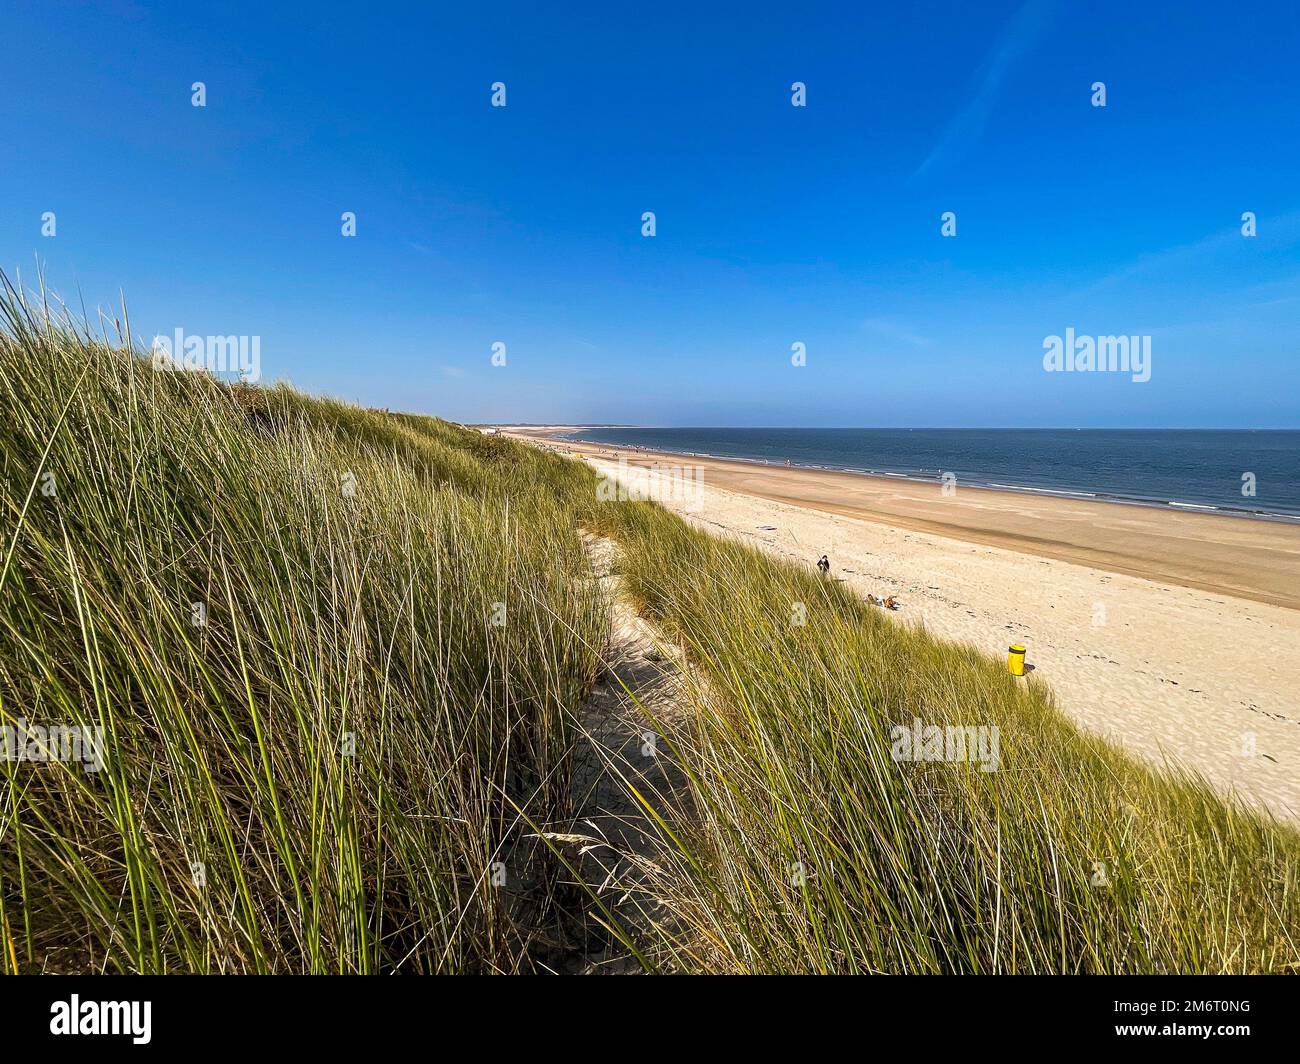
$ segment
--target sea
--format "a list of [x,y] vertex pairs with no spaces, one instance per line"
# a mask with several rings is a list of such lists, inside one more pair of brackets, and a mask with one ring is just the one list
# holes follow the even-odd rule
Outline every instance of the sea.
[[978,487],[1286,521],[1300,521],[1300,430],[954,429],[760,428],[669,428],[608,426],[586,428],[569,435],[576,440],[783,466],[830,470],[942,483],[950,473],[959,487]]

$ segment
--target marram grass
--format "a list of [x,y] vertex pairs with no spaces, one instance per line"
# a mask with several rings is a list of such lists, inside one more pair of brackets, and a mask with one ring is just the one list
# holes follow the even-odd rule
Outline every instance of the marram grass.
[[[1055,708],[1045,684],[1014,680],[1001,661],[903,627],[812,572],[691,529],[648,503],[604,509],[604,525],[623,545],[623,575],[642,608],[678,640],[702,674],[685,724],[660,721],[690,776],[690,828],[665,841],[659,890],[679,929],[661,942],[666,962],[691,970],[738,972],[1070,973],[1283,972],[1300,970],[1300,837],[1292,827],[1223,799],[1202,781],[1183,773],[1154,771],[1099,738],[1083,734]],[[977,763],[907,762],[892,758],[893,725],[929,724],[996,727],[1000,736],[999,767],[987,773]]]
[[[1285,972],[1300,966],[1300,836],[1185,775],[1155,771],[1068,723],[1042,683],[1013,681],[1000,662],[897,625],[813,573],[702,533],[648,502],[599,502],[595,476],[579,464],[443,423],[152,368],[124,336],[100,337],[7,289],[0,332],[0,721],[102,728],[107,756],[99,773],[72,763],[0,763],[0,970],[140,972],[526,972],[568,967],[594,924],[628,943],[651,970],[706,972]],[[580,865],[536,835],[572,830],[579,710],[591,690],[608,621],[578,535],[587,528],[617,540],[625,584],[644,612],[686,650],[688,704],[671,720],[654,721],[686,775],[682,794],[641,795],[655,848],[634,887],[646,914],[632,934],[613,925],[610,884],[581,883]],[[998,770],[967,763],[900,763],[891,756],[890,727],[913,722],[998,728]]]
[[155,371],[146,359],[35,312],[10,291],[0,349],[0,504],[5,512],[0,594],[0,722],[101,726],[107,737],[107,764],[95,774],[76,764],[0,762],[0,964],[8,971],[239,972],[519,971],[533,968],[538,936],[566,892],[561,864],[529,838],[528,824],[566,818],[573,714],[595,672],[605,613],[584,580],[585,559],[569,518],[542,490],[515,491],[516,455],[431,420],[384,416],[275,389],[232,388],[197,374]]

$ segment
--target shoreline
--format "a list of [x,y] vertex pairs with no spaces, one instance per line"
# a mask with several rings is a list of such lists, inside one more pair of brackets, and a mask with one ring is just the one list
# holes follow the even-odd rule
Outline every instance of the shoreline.
[[[833,577],[863,596],[896,596],[902,607],[889,615],[895,623],[922,626],[933,635],[1001,657],[1012,642],[1027,645],[1032,681],[1048,684],[1060,709],[1082,728],[1116,742],[1156,766],[1178,766],[1198,772],[1222,791],[1292,822],[1300,822],[1300,703],[1293,674],[1300,637],[1300,609],[1198,585],[1197,568],[1210,562],[1187,554],[1199,542],[1208,552],[1246,553],[1244,581],[1268,582],[1272,566],[1290,567],[1291,588],[1300,587],[1300,528],[1262,522],[1217,521],[1210,515],[992,492],[942,499],[933,486],[900,481],[858,486],[859,499],[843,499],[850,477],[840,473],[696,461],[706,473],[698,499],[646,492],[688,522],[716,535],[737,539],[781,559],[811,567],[821,553],[830,555]],[[612,449],[520,432],[514,437],[583,458],[593,469],[638,491],[669,487],[673,478],[646,468],[656,459]],[[1049,538],[1071,528],[1097,536],[1096,552],[1108,565],[1080,559],[1076,543],[1054,544]],[[1038,542],[1006,532],[1008,520],[1037,526]],[[1124,570],[1116,537],[1129,537],[1129,571]],[[1167,573],[1152,574],[1147,555],[1165,557]],[[1206,545],[1196,537],[1207,531],[1227,537]]]
[[950,498],[936,490],[939,482],[801,466],[776,466],[760,462],[622,447],[566,438],[580,426],[501,427],[502,434],[592,457],[623,459],[631,466],[650,466],[662,456],[683,458],[700,471],[706,484],[758,498],[1039,557],[1300,610],[1300,523],[1255,519],[1178,507],[1116,504],[1108,500],[994,488],[960,486]]
[[[1117,505],[1127,505],[1153,509],[1203,513],[1233,518],[1300,525],[1300,512],[1258,510],[1207,503],[1126,495],[1108,492],[974,481],[963,477],[960,483],[963,490],[1004,491],[1036,496],[1057,497]],[[941,476],[928,476],[890,471],[792,461],[788,464],[775,463],[765,459],[691,451],[682,451],[646,445],[615,444],[592,440],[576,439],[567,431],[546,437],[559,442],[618,449],[638,454],[650,453],[678,457],[740,463],[774,469],[792,469],[850,474],[857,476],[902,480],[919,484],[941,484]],[[507,429],[503,427],[501,431],[528,435],[526,427]],[[571,431],[587,431],[589,425]]]

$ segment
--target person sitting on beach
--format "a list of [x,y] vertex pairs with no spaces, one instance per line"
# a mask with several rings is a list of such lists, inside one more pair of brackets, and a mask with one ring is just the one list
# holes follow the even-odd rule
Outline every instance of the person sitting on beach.
[[891,610],[897,609],[900,605],[897,601],[895,597],[892,595],[885,599],[883,604],[884,608]]
[[822,555],[817,563],[817,567],[823,577],[827,575],[830,568],[830,564],[827,555]]

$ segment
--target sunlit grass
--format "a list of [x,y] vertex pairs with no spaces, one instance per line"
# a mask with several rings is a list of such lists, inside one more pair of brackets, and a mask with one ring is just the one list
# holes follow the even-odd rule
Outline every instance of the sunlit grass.
[[528,840],[520,810],[543,824],[568,815],[572,707],[584,698],[596,667],[605,614],[584,580],[586,561],[568,516],[542,484],[521,480],[513,451],[431,419],[390,417],[275,389],[232,388],[195,373],[160,372],[122,347],[56,325],[9,293],[0,356],[4,561],[0,597],[0,713],[3,719],[103,727],[110,757],[99,774],[72,764],[0,763],[0,907],[5,969],[102,971],[514,971],[533,967],[534,940],[562,888],[562,866]]
[[[617,540],[626,587],[646,615],[686,649],[688,706],[658,727],[688,778],[682,795],[642,795],[656,852],[639,858],[637,952],[652,969],[721,972],[1286,972],[1300,965],[1300,840],[1294,830],[1230,803],[1195,778],[1157,772],[1071,725],[1041,683],[1010,678],[1003,663],[902,627],[816,574],[696,530],[651,503],[598,501],[595,475],[577,463],[437,421],[155,369],[119,333],[101,337],[9,289],[0,302],[0,528],[0,720],[103,728],[108,756],[103,769],[0,761],[0,970],[144,972],[520,972],[565,967],[593,923],[615,924],[610,884],[582,883],[573,859],[535,836],[572,828],[579,712],[599,667],[607,620],[578,533],[587,528]],[[998,728],[1000,766],[895,761],[890,726],[913,722]]]
[[[702,673],[685,727],[661,721],[692,777],[691,810],[698,827],[665,847],[661,892],[688,931],[662,943],[672,962],[692,970],[755,972],[1254,972],[1295,970],[1300,957],[1300,836],[1291,828],[1229,803],[1191,776],[1153,771],[1098,738],[1084,735],[1056,709],[1044,684],[1012,678],[1001,661],[897,625],[844,589],[800,568],[694,530],[649,504],[605,508],[604,525],[623,544],[623,576],[645,611],[681,642]],[[894,761],[890,728],[919,718],[929,724],[997,727],[1001,767],[989,773],[972,764]]]

